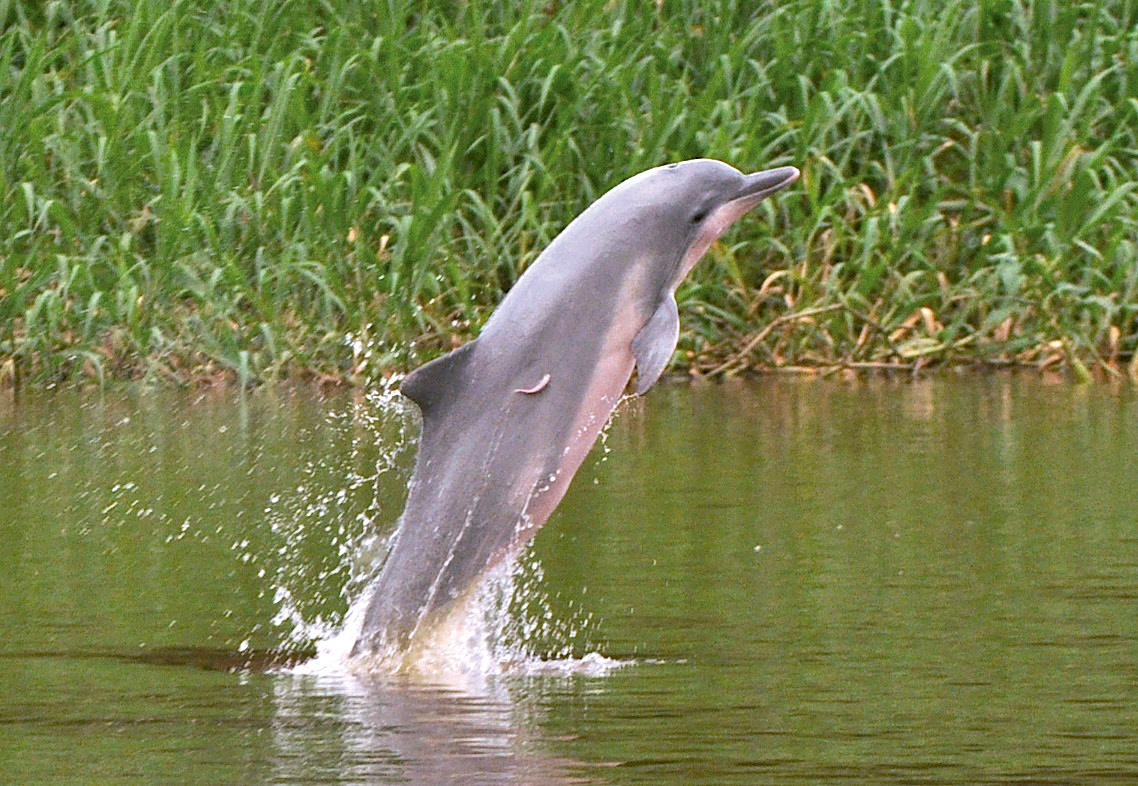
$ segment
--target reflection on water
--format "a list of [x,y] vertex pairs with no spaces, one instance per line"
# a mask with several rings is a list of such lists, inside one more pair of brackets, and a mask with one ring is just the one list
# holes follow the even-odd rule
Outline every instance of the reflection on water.
[[[205,396],[50,393],[0,403],[0,780],[420,783],[1135,783],[1138,775],[1138,499],[1132,491],[1138,458],[1138,403],[1130,391],[1040,384],[1032,378],[998,378],[828,384],[776,380],[708,387],[663,387],[625,406],[608,435],[605,458],[588,464],[522,565],[528,576],[507,614],[520,652],[575,666],[558,673],[506,672],[455,688],[318,670],[314,675],[255,668],[264,652],[305,652],[334,629],[374,567],[399,510],[413,454],[414,417],[389,394],[322,398],[303,393]],[[587,659],[602,656],[627,665],[590,676]]]
[[[274,682],[273,742],[276,752],[271,780],[275,782],[319,782],[454,784],[580,784],[583,765],[555,755],[540,736],[540,710],[526,695],[523,687],[515,686],[513,692],[500,682],[488,684],[484,692],[471,693],[376,677],[343,674],[314,677],[282,677]],[[320,739],[320,748],[313,750],[312,739]]]

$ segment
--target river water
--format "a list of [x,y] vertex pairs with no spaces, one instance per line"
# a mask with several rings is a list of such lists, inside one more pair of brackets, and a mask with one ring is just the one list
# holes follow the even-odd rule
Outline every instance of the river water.
[[327,642],[363,585],[400,510],[414,451],[415,417],[394,393],[317,395],[310,391],[208,394],[44,392],[0,395],[0,782],[619,784],[1132,784],[1138,774],[1138,397],[1102,386],[1045,385],[1034,377],[1006,376],[828,383],[773,379],[706,387],[660,386],[642,400],[626,402],[559,509],[521,560],[493,634],[514,657],[506,668],[489,668],[472,652],[474,679],[415,679],[297,666]]

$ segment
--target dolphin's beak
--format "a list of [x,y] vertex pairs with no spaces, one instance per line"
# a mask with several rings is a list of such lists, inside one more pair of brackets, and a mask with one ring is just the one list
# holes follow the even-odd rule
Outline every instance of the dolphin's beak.
[[795,166],[785,166],[753,173],[745,176],[743,186],[736,195],[730,201],[739,203],[749,208],[764,198],[786,187],[798,179],[801,173]]

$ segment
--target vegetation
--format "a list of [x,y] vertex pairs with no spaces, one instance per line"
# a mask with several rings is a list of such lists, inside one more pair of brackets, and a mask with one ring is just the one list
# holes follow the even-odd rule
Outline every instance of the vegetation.
[[1077,377],[1138,375],[1138,1],[789,0],[777,2],[638,0],[377,0],[82,0],[28,3],[0,0],[0,385],[78,379],[267,380],[298,376],[363,383],[413,365],[475,335],[504,291],[578,210],[629,174],[667,161],[710,155],[749,170],[793,162],[804,170],[803,183],[767,203],[714,248],[681,290],[680,368],[716,376],[767,368],[920,368],[953,364],[1018,365],[1060,369]]

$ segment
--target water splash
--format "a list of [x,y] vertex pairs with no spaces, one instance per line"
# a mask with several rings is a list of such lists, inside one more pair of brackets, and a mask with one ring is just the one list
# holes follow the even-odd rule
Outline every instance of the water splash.
[[[467,596],[452,603],[424,625],[407,651],[352,658],[349,653],[360,635],[370,588],[384,561],[403,502],[417,444],[418,421],[409,402],[399,394],[397,378],[328,415],[327,427],[350,435],[350,450],[337,457],[309,461],[303,482],[292,492],[276,495],[265,513],[279,542],[277,571],[273,589],[276,608],[273,624],[284,640],[279,649],[295,653],[316,648],[316,657],[294,668],[299,673],[326,675],[353,673],[402,675],[429,682],[443,681],[455,687],[471,688],[490,677],[500,675],[601,675],[627,664],[603,657],[590,643],[592,619],[569,602],[569,616],[558,616],[544,591],[542,567],[526,548],[487,574]],[[334,554],[312,547],[315,539],[337,546]],[[313,562],[313,553],[330,554],[323,561]]]
[[[562,619],[554,615],[541,585],[543,578],[540,564],[525,551],[494,569],[466,596],[450,604],[421,626],[408,649],[351,657],[350,652],[360,633],[368,598],[365,593],[353,604],[340,631],[318,642],[318,656],[294,668],[294,673],[324,675],[348,672],[397,676],[472,692],[485,689],[487,681],[502,676],[557,675],[601,676],[631,663],[605,657],[590,647],[592,619],[579,610]],[[577,656],[573,652],[587,649],[586,655]]]
[[391,378],[378,389],[349,399],[346,406],[333,409],[326,418],[325,428],[342,434],[349,447],[336,455],[323,454],[307,463],[303,481],[293,490],[274,495],[265,513],[278,544],[273,591],[277,612],[272,622],[284,639],[283,650],[300,651],[328,638],[342,627],[344,611],[371,581],[384,559],[413,462],[417,425],[411,405],[397,393],[400,378]]

